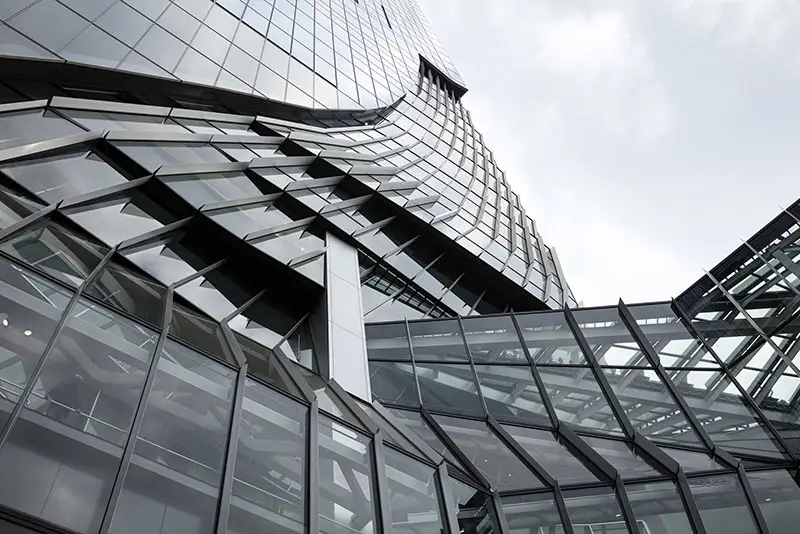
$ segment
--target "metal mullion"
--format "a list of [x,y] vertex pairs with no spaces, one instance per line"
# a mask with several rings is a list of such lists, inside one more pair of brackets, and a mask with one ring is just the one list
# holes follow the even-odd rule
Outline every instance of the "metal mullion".
[[522,330],[514,313],[513,310],[509,313],[514,326],[524,354],[527,360],[535,382],[539,391],[539,395],[542,400],[543,404],[553,426],[558,427],[559,421],[557,413],[547,392],[544,382],[530,353],[523,335]]
[[707,534],[700,513],[689,486],[688,481],[682,468],[680,468],[677,477],[677,488],[680,496],[683,502],[687,517],[692,527],[694,534]]
[[574,316],[569,308],[564,308],[564,312],[567,323],[579,347],[584,354],[585,359],[589,362],[594,376],[609,405],[625,434],[629,439],[633,439],[635,432],[632,424],[625,413],[602,370],[597,362],[595,357]]
[[193,219],[193,217],[187,217],[161,227],[154,230],[123,241],[118,245],[121,254],[132,248],[141,246],[145,246],[151,242],[158,241],[160,237],[164,236],[189,224]]
[[628,529],[631,534],[638,534],[639,532],[634,511],[633,510],[626,492],[621,475],[618,475],[615,482],[616,496],[621,509],[622,515]]
[[0,244],[13,237],[18,233],[27,229],[41,219],[48,217],[52,213],[56,211],[60,206],[62,201],[57,201],[59,202],[50,204],[30,214],[25,217],[1,230],[0,231]]
[[642,352],[646,355],[653,365],[656,374],[666,388],[678,408],[682,411],[684,416],[707,448],[714,450],[716,445],[702,426],[684,398],[670,379],[653,348],[641,330],[624,302],[620,299],[618,305],[619,314],[623,322]]
[[100,200],[133,190],[141,187],[153,179],[152,175],[148,175],[143,177],[131,179],[124,182],[76,196],[71,197],[62,201],[61,210],[65,211],[69,209],[73,209],[93,204]]
[[446,463],[443,461],[436,470],[436,474],[437,492],[442,522],[445,527],[446,534],[459,534],[460,530],[458,522],[457,511],[453,495]]
[[223,469],[223,474],[216,516],[216,534],[223,534],[227,533],[231,496],[234,480],[235,467],[239,440],[239,431],[241,423],[243,401],[247,368],[245,363],[238,371],[233,401],[231,417],[229,422],[227,448]]
[[368,416],[360,406],[350,396],[335,379],[332,378],[328,381],[329,391],[335,397],[339,399],[349,410],[358,422],[372,434],[376,436],[380,431],[380,426]]
[[680,464],[643,435],[637,430],[634,436],[634,445],[642,450],[648,458],[657,463],[664,469],[673,475],[677,474],[680,469]]
[[276,347],[271,351],[275,354],[277,363],[288,376],[293,385],[297,387],[308,404],[316,401],[316,394],[305,379],[294,367],[294,363],[290,362],[283,352],[280,347]]
[[174,290],[170,285],[165,298],[161,329],[145,379],[143,387],[136,406],[135,415],[125,444],[117,473],[112,488],[104,515],[99,530],[100,534],[108,534],[115,510],[119,502],[132,457],[134,449],[144,418],[147,402],[153,386],[163,348],[166,342],[172,316],[171,312]]
[[594,473],[599,470],[607,480],[607,482],[616,480],[620,475],[617,469],[568,426],[562,422],[558,427],[557,434],[573,447],[580,454],[575,456],[579,456],[592,464],[593,468],[588,469]]
[[439,439],[469,473],[476,480],[485,488],[491,488],[491,484],[486,479],[483,475],[467,457],[438,423],[423,405],[421,408],[421,413],[424,421]]
[[383,430],[378,430],[375,434],[372,440],[371,452],[372,458],[372,474],[375,481],[376,493],[373,505],[375,512],[378,525],[378,532],[384,534],[392,534],[392,521],[386,472],[385,454],[383,440]]
[[761,534],[768,534],[770,532],[760,508],[757,499],[746,475],[746,472],[742,463],[740,463],[737,470],[738,478],[743,490],[752,515]]
[[553,489],[555,503],[558,510],[565,533],[566,534],[575,534],[575,532],[571,522],[563,495],[559,484],[557,481]]
[[789,445],[771,421],[752,397],[738,381],[729,368],[721,359],[696,328],[678,302],[672,299],[672,308],[687,327],[689,331],[714,358],[721,367],[725,375],[734,385],[741,394],[745,401],[756,414],[764,425],[775,438],[794,461],[800,460],[800,458]]
[[409,350],[416,389],[417,399],[421,407],[422,405],[421,390],[420,390],[417,371],[415,361],[413,346],[411,342],[411,337],[408,319],[404,318],[405,329],[407,338],[406,338]]
[[511,531],[502,508],[502,501],[498,492],[496,490],[491,492],[491,503],[494,513],[495,524],[497,528],[497,532],[504,534],[510,534]]
[[190,282],[195,279],[203,276],[209,272],[219,267],[225,263],[229,258],[224,258],[209,265],[202,269],[183,278],[172,283],[169,287],[176,288]]
[[319,534],[319,412],[317,402],[315,398],[309,407],[307,416],[306,451],[305,474],[304,472],[305,486],[304,491],[306,499],[305,506],[305,514],[306,534]]
[[459,314],[456,318],[462,338],[462,341],[467,354],[470,368],[476,385],[477,393],[486,417],[490,415],[484,398],[482,392],[479,379],[475,369],[473,359],[467,338],[461,315]]
[[244,311],[251,305],[264,295],[268,288],[265,287],[232,312],[222,319],[220,321],[221,324],[226,324],[238,315]]
[[555,478],[550,475],[543,466],[520,445],[491,415],[488,422],[490,430],[494,432],[499,438],[523,463],[532,472],[550,488],[555,484]]
[[74,292],[61,314],[60,318],[49,339],[41,355],[30,375],[27,383],[18,397],[18,401],[15,405],[4,426],[0,430],[0,448],[5,443],[14,425],[20,416],[46,362],[58,338],[65,327],[74,308],[80,299],[82,293],[94,280],[100,273],[116,252],[116,247],[110,249],[78,288]]

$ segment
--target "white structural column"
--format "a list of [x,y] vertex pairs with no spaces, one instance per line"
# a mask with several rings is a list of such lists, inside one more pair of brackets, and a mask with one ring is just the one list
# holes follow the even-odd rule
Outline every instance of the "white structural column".
[[357,250],[345,242],[331,234],[327,234],[326,275],[328,369],[331,377],[349,392],[369,402],[371,397],[360,286],[360,274]]

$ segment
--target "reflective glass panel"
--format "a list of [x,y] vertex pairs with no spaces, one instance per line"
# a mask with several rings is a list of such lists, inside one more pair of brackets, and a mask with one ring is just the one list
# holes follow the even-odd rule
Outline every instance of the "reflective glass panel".
[[158,360],[156,374],[146,406],[141,429],[135,443],[133,456],[111,524],[110,532],[114,534],[141,532],[203,534],[212,532],[224,458],[228,439],[229,422],[236,372],[168,339]]
[[795,531],[800,523],[800,482],[797,471],[773,470],[769,471],[748,472],[747,477],[755,495],[760,509],[771,532],[776,533]]
[[409,322],[409,328],[411,339],[411,344],[416,361],[468,361],[468,356],[457,320],[440,320],[427,322]]
[[529,489],[542,487],[542,483],[522,462],[490,429],[486,423],[478,421],[442,416],[434,416],[436,420],[443,429],[477,469],[481,472],[492,487],[501,490],[508,490]]
[[557,312],[517,314],[516,318],[530,354],[537,364],[559,364],[580,365],[588,363],[578,346],[562,312]]
[[703,452],[667,447],[660,447],[660,449],[666,453],[680,464],[683,469],[686,473],[701,471],[725,469],[726,467],[716,461],[710,454]]
[[439,512],[434,469],[388,447],[384,447],[385,466],[393,534],[441,534],[443,527]]
[[209,163],[225,163],[230,162],[225,155],[210,144],[194,143],[138,142],[114,142],[115,145],[149,171],[153,172],[162,166],[169,165],[182,165]]
[[623,517],[616,494],[613,488],[590,488],[592,489],[573,490],[563,491],[564,499],[573,528],[576,533],[590,533],[601,532],[605,534],[625,534],[629,532]]
[[552,493],[541,493],[537,494],[502,497],[502,510],[511,532],[522,534],[563,534],[564,530],[558,509],[553,497]]
[[419,405],[419,399],[412,365],[410,363],[369,361],[369,366],[371,390],[374,398],[386,404],[394,404],[415,407]]
[[566,445],[556,438],[552,432],[548,431],[511,425],[502,425],[512,438],[538,462],[544,467],[546,471],[562,485],[597,482],[598,478],[574,455]]
[[528,365],[521,366],[503,365],[476,365],[474,365],[478,378],[479,385],[489,413],[501,420],[506,419],[518,420],[547,425],[551,423],[542,401],[541,394],[534,380],[531,369]]
[[32,143],[53,139],[82,132],[81,128],[69,122],[51,111],[43,109],[32,110],[0,114],[0,149],[6,149]]
[[428,409],[437,410],[453,413],[461,413],[475,415],[483,415],[484,411],[479,395],[472,368],[469,364],[451,364],[415,363],[422,402]]
[[603,365],[651,367],[649,363],[623,322],[616,307],[598,309],[574,310],[573,314],[597,361]]
[[96,532],[101,523],[156,343],[155,333],[87,301],[79,301],[43,366],[26,405],[0,452],[0,467],[5,475],[0,483],[0,499],[6,504],[80,532]]
[[436,434],[427,424],[420,413],[416,411],[401,410],[394,408],[386,408],[398,421],[424,441],[427,445],[447,459],[450,463],[463,469],[462,465],[453,454]]
[[652,466],[639,454],[634,446],[626,442],[617,440],[600,438],[590,436],[582,435],[581,438],[614,467],[626,480],[643,477],[654,476],[661,474],[657,469]]
[[248,366],[247,373],[263,381],[280,389],[288,392],[298,397],[302,398],[301,394],[281,365],[276,361],[276,357],[272,350],[266,348],[235,332],[234,337],[246,359]]
[[70,218],[92,234],[108,245],[115,245],[133,237],[161,228],[165,225],[175,221],[174,215],[162,209],[142,193],[135,192],[131,197],[113,198],[82,207],[69,210],[67,214]]
[[164,305],[163,301],[166,295],[166,288],[139,275],[117,264],[111,263],[106,266],[102,272],[86,290],[86,293],[100,300],[107,305],[120,309],[155,326],[161,326]]
[[694,532],[689,521],[681,498],[674,483],[670,481],[643,484],[629,484],[624,487],[637,521],[638,530],[640,534],[648,534],[662,532],[670,534],[690,534]]
[[228,533],[243,534],[265,530],[282,534],[303,532],[305,493],[305,480],[307,408],[254,381],[247,379],[245,387],[228,526]]
[[218,323],[180,304],[173,304],[173,308],[170,329],[170,335],[225,362],[235,366],[235,359]]
[[365,325],[365,329],[368,359],[373,360],[410,361],[411,357],[408,344],[406,328],[404,323],[390,323],[388,324],[375,324]]
[[496,532],[496,521],[491,503],[491,497],[483,492],[452,478],[450,480],[452,496],[456,510],[459,529],[464,534],[492,534]]
[[39,204],[30,200],[23,198],[12,192],[0,187],[0,229],[4,229],[12,224],[17,222],[26,216],[41,208]]
[[463,318],[463,324],[467,342],[472,356],[475,363],[491,363],[495,362],[510,363],[528,363],[512,320],[510,316],[490,316],[488,317],[479,317]]
[[326,534],[351,534],[355,532],[366,534],[374,532],[374,519],[371,447],[371,439],[344,426],[321,414],[319,420],[319,532]]
[[243,199],[263,195],[262,191],[243,173],[229,172],[231,173],[214,173],[179,176],[170,176],[163,179],[171,189],[175,191],[194,207],[200,208],[204,206],[226,201]]
[[560,421],[579,427],[584,427],[616,434],[622,434],[620,426],[595,378],[592,370],[588,367],[544,366],[538,366],[539,372],[546,389]]
[[751,534],[758,531],[737,476],[732,474],[723,474],[689,479],[690,489],[699,510],[704,525],[708,534]]

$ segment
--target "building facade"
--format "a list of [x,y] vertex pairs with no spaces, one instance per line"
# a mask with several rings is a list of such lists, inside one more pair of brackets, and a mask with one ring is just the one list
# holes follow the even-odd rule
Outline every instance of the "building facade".
[[545,244],[460,100],[467,88],[413,0],[9,0],[0,4],[0,531],[18,533],[386,533],[783,533],[799,521],[797,311],[800,300],[800,206],[796,203],[673,302],[578,308],[553,248]]

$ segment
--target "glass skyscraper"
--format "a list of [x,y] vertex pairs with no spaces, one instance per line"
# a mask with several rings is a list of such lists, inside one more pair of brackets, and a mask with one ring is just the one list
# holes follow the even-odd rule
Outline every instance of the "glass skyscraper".
[[569,534],[792,533],[800,522],[800,393],[800,202],[796,202],[680,296],[666,302],[579,308],[553,248],[546,245],[461,102],[467,88],[414,0],[4,0],[0,5],[0,533],[84,533]]

